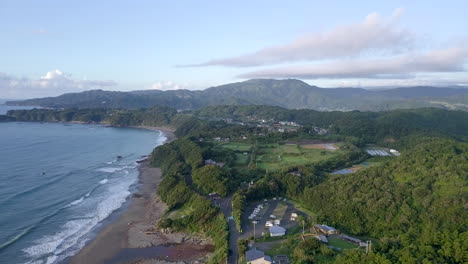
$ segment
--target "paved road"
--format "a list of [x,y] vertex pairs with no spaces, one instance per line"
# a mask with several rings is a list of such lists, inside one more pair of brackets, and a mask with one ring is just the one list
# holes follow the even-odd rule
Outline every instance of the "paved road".
[[[237,241],[239,237],[239,233],[236,227],[235,222],[234,220],[228,220],[229,230],[230,235],[229,240],[229,246],[230,254],[228,258],[228,263],[231,264],[237,264],[238,254],[238,252]],[[215,205],[219,206],[224,215],[228,218],[232,216],[232,196],[220,199],[213,202]]]

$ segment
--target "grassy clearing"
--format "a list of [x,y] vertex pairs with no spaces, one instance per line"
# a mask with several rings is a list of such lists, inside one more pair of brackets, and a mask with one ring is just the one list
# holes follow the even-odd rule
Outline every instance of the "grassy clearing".
[[256,159],[257,167],[264,169],[272,170],[276,170],[281,168],[288,167],[304,165],[313,163],[328,159],[344,152],[339,150],[333,151],[329,151],[317,149],[304,149],[297,145],[289,144],[280,145],[275,147],[269,144],[271,146],[260,146]]
[[180,209],[173,210],[170,212],[169,212],[167,217],[171,219],[176,219],[180,218],[185,215],[189,215],[193,212],[193,208],[189,206],[185,206],[187,207],[178,208]]
[[286,240],[282,240],[284,241],[278,241],[278,244],[274,244],[271,248],[265,251],[265,254],[269,256],[284,255],[290,256],[291,252],[289,248],[286,245]]
[[229,142],[231,143],[226,143],[221,145],[222,148],[230,149],[234,151],[244,152],[248,152],[250,151],[252,147],[251,144],[243,142]]
[[247,166],[249,161],[250,155],[248,154],[238,153],[234,154],[236,155],[235,165],[238,166]]
[[334,247],[344,249],[351,249],[358,248],[359,246],[355,244],[345,241],[341,239],[335,238],[330,238],[328,239],[329,243],[328,244]]
[[313,212],[305,207],[299,202],[294,200],[289,199],[288,202],[293,204],[295,209],[304,213],[314,221],[316,220],[317,214]]
[[276,216],[277,219],[282,219],[288,207],[288,205],[284,203],[280,202],[279,202],[273,211],[272,214]]

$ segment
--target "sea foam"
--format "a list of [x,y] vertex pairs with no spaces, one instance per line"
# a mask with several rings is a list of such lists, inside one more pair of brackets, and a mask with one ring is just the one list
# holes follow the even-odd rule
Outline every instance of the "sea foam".
[[[90,208],[91,210],[84,215],[82,219],[75,219],[67,222],[59,228],[59,231],[54,234],[45,236],[35,241],[34,245],[23,250],[26,253],[36,261],[43,261],[36,263],[52,264],[62,260],[78,251],[85,243],[89,239],[86,235],[100,222],[109,216],[112,212],[121,207],[130,194],[129,187],[136,182],[136,174],[126,176],[115,184],[109,184],[103,192],[96,195],[96,197],[93,195],[87,199],[81,198],[75,201],[75,208]],[[99,183],[105,181],[109,181],[106,178]]]
[[97,169],[97,171],[109,173],[113,173],[124,169],[123,167],[105,167]]

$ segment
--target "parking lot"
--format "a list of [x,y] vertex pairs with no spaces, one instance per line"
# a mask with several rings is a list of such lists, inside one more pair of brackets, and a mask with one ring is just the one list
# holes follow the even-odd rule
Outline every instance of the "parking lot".
[[[277,217],[273,219],[280,220],[279,226],[284,228],[289,229],[298,225],[297,221],[291,221],[290,218],[293,212],[304,215],[295,208],[293,204],[283,199],[275,199],[269,199],[266,201],[262,200],[262,201],[255,202],[248,205],[241,218],[242,222],[242,228],[243,232],[239,237],[243,239],[247,239],[253,235],[254,229],[254,225],[251,221],[257,221],[257,224],[255,226],[255,238],[261,238],[262,234],[268,232],[268,228],[265,227],[266,222],[272,219],[270,215],[274,214],[275,209],[278,205],[280,203],[287,207],[282,217],[281,218]],[[249,219],[249,217],[258,205],[263,205],[263,207],[256,215],[255,219]],[[278,210],[275,212],[282,211],[281,204]]]

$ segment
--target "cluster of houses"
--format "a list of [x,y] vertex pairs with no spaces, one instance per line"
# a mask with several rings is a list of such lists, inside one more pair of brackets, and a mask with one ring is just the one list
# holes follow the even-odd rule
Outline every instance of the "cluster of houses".
[[329,130],[324,128],[318,127],[312,127],[312,129],[316,134],[321,135],[325,135],[329,133]]

